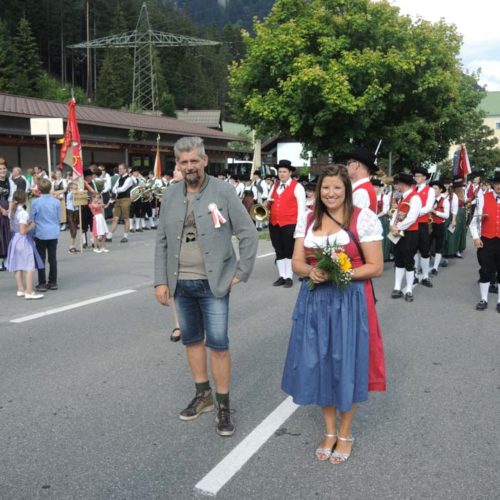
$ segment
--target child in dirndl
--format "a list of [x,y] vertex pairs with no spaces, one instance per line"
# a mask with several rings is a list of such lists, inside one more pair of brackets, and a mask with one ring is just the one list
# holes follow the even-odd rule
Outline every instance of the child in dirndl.
[[96,253],[108,253],[109,251],[106,247],[106,236],[108,229],[104,215],[104,209],[109,205],[104,205],[100,193],[94,193],[92,196],[89,208],[93,216],[93,222],[92,231],[96,246],[93,251]]

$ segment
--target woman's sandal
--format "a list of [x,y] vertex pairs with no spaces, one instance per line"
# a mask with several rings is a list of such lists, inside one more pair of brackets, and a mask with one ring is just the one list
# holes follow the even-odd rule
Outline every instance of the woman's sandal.
[[180,328],[177,327],[173,329],[170,336],[170,341],[174,342],[178,342],[180,340],[181,336],[181,334],[175,335],[175,332],[180,332]]
[[[329,459],[330,463],[335,464],[346,462],[349,458],[352,452],[352,450],[351,449],[351,453],[342,453],[335,450],[331,454],[331,455]],[[354,438],[352,436],[348,438],[344,438],[340,436],[336,437],[340,441],[345,442],[349,442],[353,443],[354,442]]]
[[[315,452],[315,455],[317,459],[321,461],[325,461],[329,459],[332,454],[333,448],[335,446],[336,442],[329,448],[324,448],[318,447]],[[327,437],[337,438],[337,433],[333,434],[329,434],[325,433],[324,436]]]

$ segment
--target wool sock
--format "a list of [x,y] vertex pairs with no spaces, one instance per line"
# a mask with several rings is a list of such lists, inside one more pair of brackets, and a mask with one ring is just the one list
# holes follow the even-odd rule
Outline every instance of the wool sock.
[[402,282],[403,279],[405,275],[405,268],[400,268],[396,267],[395,270],[395,279],[394,290],[401,290]]
[[219,405],[223,405],[227,407],[229,406],[229,393],[222,394],[216,392],[216,400],[218,404]]
[[405,293],[412,293],[413,287],[413,283],[415,275],[415,272],[413,271],[407,271],[405,272],[406,278],[406,284]]
[[481,300],[488,302],[488,296],[490,283],[484,283],[480,282],[480,288]]
[[196,392],[197,394],[210,390],[210,384],[208,380],[205,382],[199,383],[195,383],[196,388]]

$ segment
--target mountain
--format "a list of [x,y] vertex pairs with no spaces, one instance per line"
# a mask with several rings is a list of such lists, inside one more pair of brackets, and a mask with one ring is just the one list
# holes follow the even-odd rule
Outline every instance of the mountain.
[[202,25],[212,25],[223,26],[227,23],[240,26],[251,31],[253,16],[262,19],[270,12],[275,0],[177,0],[175,3],[179,9],[184,10],[193,21]]

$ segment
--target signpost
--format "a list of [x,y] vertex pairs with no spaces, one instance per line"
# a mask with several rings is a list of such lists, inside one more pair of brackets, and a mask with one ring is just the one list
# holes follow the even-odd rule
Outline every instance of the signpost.
[[30,118],[31,136],[46,135],[47,154],[49,179],[51,179],[51,164],[50,141],[50,136],[61,136],[64,134],[63,127],[63,118]]

